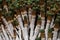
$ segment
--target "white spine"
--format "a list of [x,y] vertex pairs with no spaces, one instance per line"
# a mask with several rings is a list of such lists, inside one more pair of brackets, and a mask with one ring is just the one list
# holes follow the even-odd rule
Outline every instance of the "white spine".
[[8,10],[7,5],[4,5],[4,8],[7,12],[8,14]]
[[19,35],[19,39],[22,40],[21,34],[21,30],[19,26],[18,24],[19,29],[18,27],[19,31],[18,32],[15,28],[16,33]]
[[[27,11],[23,11],[25,12],[21,12],[23,20],[24,20],[24,16],[27,16]],[[23,14],[22,15],[22,13],[23,13]]]
[[45,40],[45,38],[41,38],[41,40]]
[[30,25],[30,30],[31,28],[30,33],[30,40],[32,39],[34,30],[34,25],[35,19],[32,18]]
[[19,38],[21,40],[22,40],[21,33],[21,29],[19,25],[19,32],[18,30]]
[[11,35],[12,35],[11,31],[10,26],[7,21],[3,16],[2,19],[7,28]]
[[9,39],[10,40],[12,40],[12,37],[8,30],[6,30],[7,35],[8,33]]
[[12,40],[12,37],[9,35],[10,40]]
[[18,36],[16,34],[16,40],[19,40]]
[[54,31],[53,34],[53,40],[57,40],[57,31]]
[[2,29],[3,32],[6,39],[7,40],[9,40],[8,36],[5,30],[4,29],[3,25],[1,25]]
[[23,28],[25,29],[24,32],[25,36],[25,40],[28,40],[28,32],[27,27]]
[[41,35],[41,34],[40,32],[38,35],[38,39]]
[[0,40],[2,40],[1,34],[0,36]]
[[23,30],[23,23],[21,18],[19,14],[17,17],[17,19],[22,30]]
[[48,40],[53,40],[50,38],[48,38]]
[[2,19],[5,25],[9,25],[8,24],[5,18],[3,16]]
[[48,30],[50,21],[48,20],[47,19],[46,29],[45,30],[45,34],[46,40],[48,40]]
[[17,16],[17,17],[20,27],[21,27],[24,39],[25,40],[25,29],[24,29],[22,21],[20,15]]
[[59,40],[60,40],[60,38],[56,39]]
[[54,19],[53,17],[50,25],[50,29],[51,28],[55,27],[53,25]]
[[41,29],[44,29],[45,19],[44,17],[40,18],[42,19]]
[[14,33],[13,32],[13,25],[10,23],[9,22],[9,27],[11,35],[12,37]]
[[6,39],[3,34],[1,34],[3,38],[3,40],[7,40]]
[[29,14],[29,20],[31,23],[31,15],[32,9],[30,7],[28,12]]
[[37,25],[34,32],[33,39],[35,40],[39,32],[40,26],[41,25]]

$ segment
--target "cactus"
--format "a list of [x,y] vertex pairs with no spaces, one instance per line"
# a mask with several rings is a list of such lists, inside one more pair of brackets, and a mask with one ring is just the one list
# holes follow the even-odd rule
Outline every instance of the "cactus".
[[44,30],[42,29],[39,31],[42,33],[44,33]]
[[48,29],[49,34],[51,31],[52,33],[52,29]]
[[15,26],[19,25],[18,24],[17,20],[13,20],[12,24]]
[[2,0],[0,0],[0,4],[2,4]]
[[[0,40],[6,38],[4,39],[11,40],[16,40],[14,39],[19,40],[17,39],[22,40],[44,40],[42,39],[47,40],[49,40],[47,39],[51,37],[54,38],[50,35],[55,35],[51,32],[53,31],[51,28],[51,26],[54,26],[52,28],[54,28],[54,30],[57,29],[59,30],[60,26],[59,28],[60,24],[59,26],[60,20],[59,22],[60,18],[60,11],[59,13],[60,9],[59,7],[60,7],[59,3],[60,5],[60,2],[57,2],[60,0],[50,0],[44,1],[46,0],[0,0],[0,16],[1,14],[0,19],[0,23],[1,27],[0,30],[2,30],[4,30],[2,32],[0,31],[1,34],[0,35]],[[46,1],[47,3],[48,4],[45,3]],[[4,32],[5,30],[6,32],[7,33]],[[39,34],[41,35],[38,35]]]

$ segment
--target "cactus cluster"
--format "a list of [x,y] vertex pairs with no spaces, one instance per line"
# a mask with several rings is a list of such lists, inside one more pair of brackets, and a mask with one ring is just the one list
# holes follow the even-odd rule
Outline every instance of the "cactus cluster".
[[1,39],[6,40],[49,40],[49,39],[53,40],[51,39],[56,40],[56,37],[54,37],[55,32],[54,34],[53,31],[56,32],[57,35],[57,33],[60,29],[60,0],[0,0],[0,27],[1,25],[0,30],[0,39],[3,40]]

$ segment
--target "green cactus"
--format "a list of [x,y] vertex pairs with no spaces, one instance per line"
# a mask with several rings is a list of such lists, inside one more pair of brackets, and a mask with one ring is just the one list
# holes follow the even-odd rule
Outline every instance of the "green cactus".
[[8,1],[8,3],[12,1],[10,0],[6,0],[7,3]]
[[50,28],[49,27],[48,32],[52,32],[52,29]]
[[18,24],[18,21],[17,20],[13,20],[12,24],[15,26],[19,25]]
[[41,40],[40,36],[39,39],[37,36],[36,40]]
[[15,7],[13,4],[13,3],[8,5],[10,6],[8,8],[13,10]]
[[27,19],[27,16],[24,16],[24,19]]
[[60,0],[55,0],[58,2],[60,2]]
[[60,16],[57,16],[58,19],[60,19]]
[[55,10],[54,11],[58,9],[57,3],[56,5],[54,2],[52,6],[51,4],[51,10]]
[[39,15],[37,20],[41,20],[41,16],[40,18]]
[[47,11],[47,15],[49,16],[53,16],[54,14],[55,13],[50,13],[50,11]]
[[2,4],[2,0],[0,0],[0,4]]
[[40,9],[41,11],[45,11],[44,8],[45,7],[41,7]]
[[59,23],[60,21],[60,19],[56,18],[55,21],[55,23]]
[[14,6],[18,9],[20,8],[20,5],[18,3]]
[[40,32],[43,33],[45,32],[44,29],[41,29]]
[[32,3],[32,2],[33,1],[29,0],[27,2],[28,5]]
[[40,6],[39,5],[37,6],[35,5],[31,8],[34,10],[40,10]]
[[4,12],[6,13],[3,12],[2,14],[5,18],[9,17],[13,18],[14,14],[12,11],[7,12],[9,13]]

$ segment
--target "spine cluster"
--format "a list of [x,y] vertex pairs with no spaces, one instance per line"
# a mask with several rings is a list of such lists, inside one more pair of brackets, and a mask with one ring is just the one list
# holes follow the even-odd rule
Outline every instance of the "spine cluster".
[[0,40],[60,40],[60,30],[59,32],[60,28],[60,0],[0,0]]

